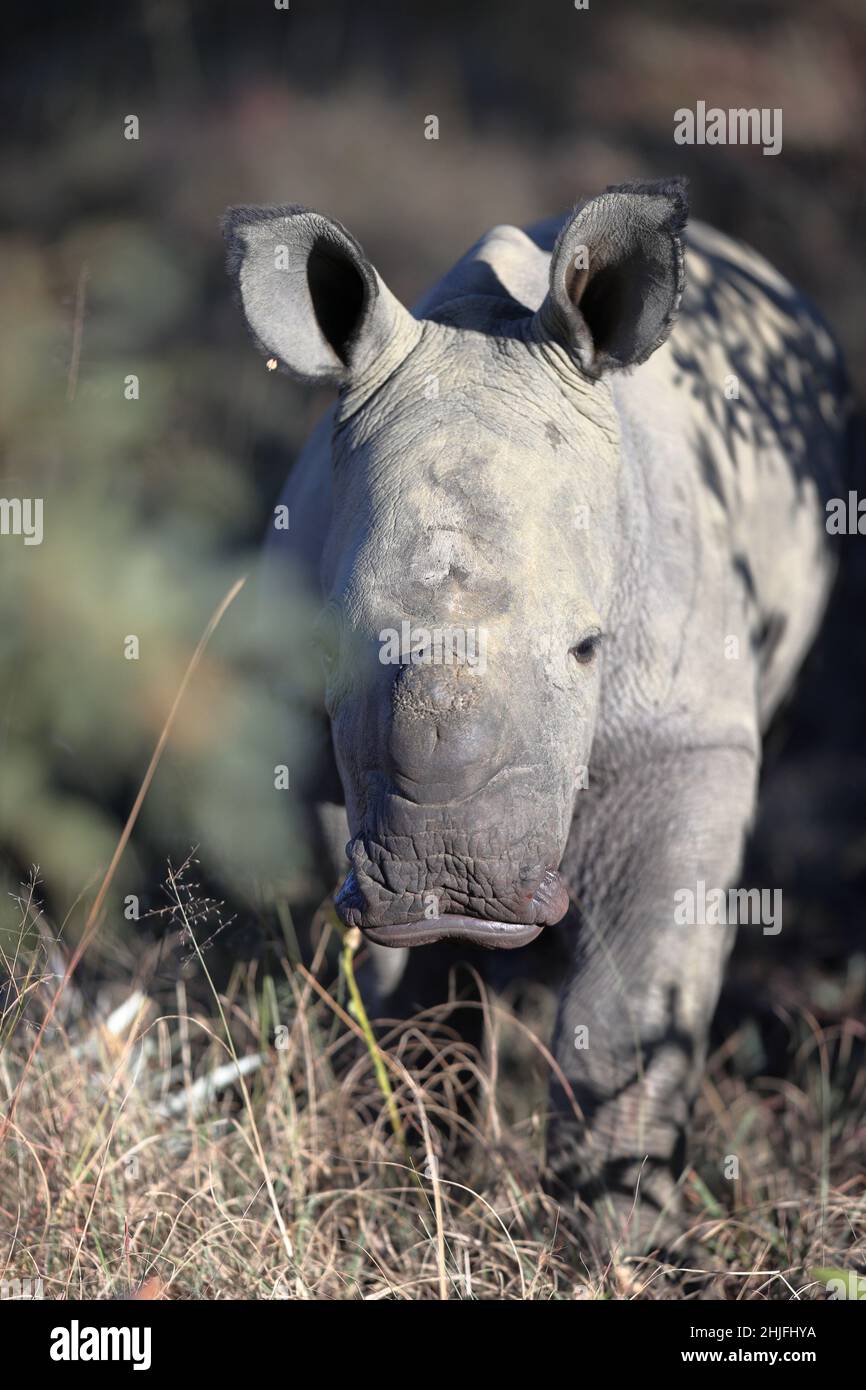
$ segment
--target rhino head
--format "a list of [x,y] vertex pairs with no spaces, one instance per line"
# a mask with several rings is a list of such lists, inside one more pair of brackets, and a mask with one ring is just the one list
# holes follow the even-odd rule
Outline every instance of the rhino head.
[[[326,702],[350,826],[349,870],[336,900],[341,917],[381,944],[418,945],[450,937],[487,945],[520,946],[566,914],[569,898],[559,870],[593,744],[605,661],[604,641],[622,571],[620,443],[609,377],[646,359],[668,333],[681,295],[684,195],[677,184],[608,190],[567,219],[549,255],[521,232],[503,228],[504,261],[418,319],[394,298],[347,230],[318,213],[296,208],[234,209],[228,219],[230,256],[250,326],[264,350],[298,378],[339,387],[331,450],[333,506],[322,555],[322,638],[328,675]],[[540,258],[544,280],[537,294],[508,290],[509,264],[517,285]]]

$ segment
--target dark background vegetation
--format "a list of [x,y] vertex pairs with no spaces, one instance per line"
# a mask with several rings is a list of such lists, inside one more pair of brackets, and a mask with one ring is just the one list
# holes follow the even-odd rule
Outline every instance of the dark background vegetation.
[[[6,6],[0,178],[0,439],[3,495],[44,496],[46,540],[38,549],[6,538],[0,547],[0,834],[7,896],[39,865],[39,895],[69,939],[77,936],[191,652],[209,614],[235,576],[249,568],[288,467],[322,403],[281,376],[270,377],[247,338],[224,271],[218,220],[228,203],[299,202],[327,211],[353,230],[394,291],[410,303],[491,224],[532,221],[625,178],[688,174],[693,214],[751,243],[813,297],[841,339],[861,401],[866,387],[866,13],[861,0],[702,3],[593,0],[585,13],[566,0],[538,3],[293,0],[287,13],[268,0],[145,0]],[[844,569],[832,615],[797,695],[772,735],[749,881],[784,889],[785,928],[779,938],[742,940],[722,1007],[722,1023],[754,1017],[754,1067],[768,1064],[780,1008],[796,1001],[826,1020],[862,1012],[866,977],[866,749],[863,712],[864,537],[836,541]],[[161,905],[165,858],[180,862],[195,845],[203,877],[237,914],[231,949],[248,950],[261,901],[301,887],[307,869],[285,796],[273,789],[274,764],[301,765],[304,729],[286,730],[263,675],[275,654],[260,649],[250,586],[230,611],[190,691],[111,898],[96,958],[134,965],[140,933],[121,917],[120,893],[138,893],[144,911]],[[773,159],[750,147],[676,147],[672,113],[701,99],[715,105],[783,108],[784,149]],[[288,611],[278,658],[306,669],[313,659]],[[140,376],[141,400],[124,400],[124,377]],[[124,660],[123,639],[137,634],[141,660]],[[122,137],[127,114],[140,118],[138,142]],[[439,116],[440,140],[424,140],[426,115]]]

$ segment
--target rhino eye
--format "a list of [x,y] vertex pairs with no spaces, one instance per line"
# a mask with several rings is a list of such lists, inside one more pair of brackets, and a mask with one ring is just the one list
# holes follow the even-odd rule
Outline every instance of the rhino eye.
[[590,634],[585,637],[571,649],[571,654],[581,665],[588,665],[593,661],[600,645],[602,633],[596,632]]

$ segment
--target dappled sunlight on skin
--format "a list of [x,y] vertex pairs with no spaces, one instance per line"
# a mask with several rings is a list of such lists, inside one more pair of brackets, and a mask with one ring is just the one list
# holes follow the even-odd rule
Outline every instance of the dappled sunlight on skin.
[[[832,433],[844,431],[848,380],[837,346],[817,312],[795,298],[792,289],[762,258],[701,226],[692,236],[682,317],[670,347],[683,384],[701,404],[707,419],[705,479],[726,507],[726,485],[719,482],[717,458],[729,459],[735,469],[741,455],[757,449],[760,469],[763,448],[768,448],[774,464],[789,469],[799,488],[816,487],[821,504],[839,491],[842,481]],[[737,395],[724,388],[733,374]],[[830,432],[815,430],[819,419]]]

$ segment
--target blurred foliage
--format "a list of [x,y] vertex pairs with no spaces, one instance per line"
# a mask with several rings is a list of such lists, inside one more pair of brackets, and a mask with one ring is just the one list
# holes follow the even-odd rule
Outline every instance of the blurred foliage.
[[[190,340],[190,317],[208,263],[188,264],[148,225],[90,218],[74,222],[46,247],[7,239],[1,254],[5,284],[0,356],[5,387],[1,420],[5,496],[43,498],[44,540],[37,546],[7,535],[0,545],[0,667],[3,753],[0,786],[0,840],[11,861],[6,887],[35,862],[58,916],[100,880],[194,648],[211,612],[237,575],[254,568],[264,513],[234,431],[225,429],[226,402],[237,389],[238,367],[203,341]],[[301,766],[301,738],[270,691],[279,674],[264,644],[254,585],[239,596],[210,646],[180,709],[168,751],[145,804],[141,824],[117,880],[113,920],[119,892],[143,892],[138,844],[151,857],[183,854],[195,843],[213,875],[243,896],[254,879],[287,882],[303,868],[300,841],[274,779],[275,765]],[[285,616],[287,638],[296,633],[301,681],[311,666],[303,595]],[[269,428],[293,449],[297,434],[273,412]],[[247,400],[261,393],[257,382],[248,382]],[[137,638],[138,656],[128,658],[130,636]],[[126,384],[134,373],[138,399]],[[259,363],[248,354],[248,375]]]

